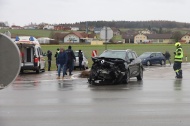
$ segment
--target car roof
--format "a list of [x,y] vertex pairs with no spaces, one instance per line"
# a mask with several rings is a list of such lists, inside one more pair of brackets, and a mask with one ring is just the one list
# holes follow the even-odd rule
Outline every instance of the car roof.
[[161,52],[143,52],[146,53],[163,53]]
[[112,49],[108,50],[110,49],[104,51],[127,51],[125,52],[129,51],[133,51],[131,49],[121,50],[110,50]]

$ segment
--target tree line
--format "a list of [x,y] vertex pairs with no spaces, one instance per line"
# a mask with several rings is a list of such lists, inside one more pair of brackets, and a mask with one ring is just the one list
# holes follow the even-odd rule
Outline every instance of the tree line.
[[75,26],[86,27],[84,26],[88,25],[88,27],[101,27],[106,26],[118,28],[161,28],[159,27],[166,28],[190,28],[190,23],[183,22],[169,21],[161,21],[163,20],[159,21],[154,20],[152,21],[90,21],[82,22],[78,22],[71,24],[66,24],[64,25]]

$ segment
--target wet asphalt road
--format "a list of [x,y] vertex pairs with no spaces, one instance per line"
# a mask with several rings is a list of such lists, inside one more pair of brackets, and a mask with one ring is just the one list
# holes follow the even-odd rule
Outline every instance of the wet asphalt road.
[[88,84],[86,78],[81,79],[77,79],[78,72],[74,72],[75,74],[72,78],[66,77],[66,80],[56,80],[56,72],[54,71],[37,74],[27,74],[19,75],[16,81],[3,90],[0,90],[0,126],[190,126],[190,64],[185,64],[182,65],[183,71],[183,79],[175,79],[175,74],[171,66],[167,65],[165,67],[155,66],[145,68],[143,81],[140,82],[136,81],[136,78],[132,78],[129,84],[94,86]]

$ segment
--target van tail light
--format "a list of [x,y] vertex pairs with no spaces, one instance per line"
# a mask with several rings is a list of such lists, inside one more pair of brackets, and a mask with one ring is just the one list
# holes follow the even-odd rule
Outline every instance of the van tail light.
[[34,61],[36,63],[38,63],[39,59],[37,58],[35,58]]

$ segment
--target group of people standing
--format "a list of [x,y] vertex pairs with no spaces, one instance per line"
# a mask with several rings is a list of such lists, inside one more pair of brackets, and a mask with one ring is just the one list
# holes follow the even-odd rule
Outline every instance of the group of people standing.
[[[63,47],[57,49],[57,50],[54,57],[56,58],[56,65],[58,73],[58,75],[57,79],[60,79],[61,71],[63,71],[62,79],[64,79],[64,76],[67,75],[67,71],[69,68],[69,76],[73,75],[72,74],[72,72],[74,68],[74,63],[76,60],[76,58],[71,46],[68,46],[68,49],[65,50]],[[50,71],[51,63],[52,52],[49,50],[47,51],[48,63],[48,71]],[[83,55],[81,50],[80,49],[78,55],[79,59],[79,64],[80,70],[81,70],[83,58]]]
[[[63,48],[58,48],[56,54],[55,54],[57,70],[58,71],[58,75],[57,79],[60,79],[61,70],[63,70],[63,74],[62,79],[64,79],[64,76],[67,75],[67,69],[69,69],[69,73],[70,77],[74,68],[74,63],[76,60],[76,58],[73,51],[71,46],[68,46],[68,49],[66,50]],[[173,68],[176,74],[176,78],[182,78],[182,71],[181,66],[183,59],[183,50],[180,42],[176,42],[175,45],[176,49],[174,53],[174,61]],[[48,63],[48,71],[50,71],[51,63],[52,52],[49,50],[47,51]],[[82,67],[83,55],[81,50],[80,49],[78,54],[79,60],[79,65],[81,71]],[[170,57],[172,56],[170,54],[167,50],[164,55],[167,61],[168,60],[170,64],[171,65]]]
[[73,51],[71,46],[68,46],[68,48],[66,51],[62,46],[62,49],[61,47],[59,51],[58,49],[55,55],[56,60],[56,64],[58,72],[58,76],[57,79],[60,79],[61,69],[63,72],[62,79],[64,79],[64,76],[67,75],[67,69],[69,69],[69,76],[73,75],[72,74],[72,72],[74,68],[74,63],[76,60],[76,58]]

